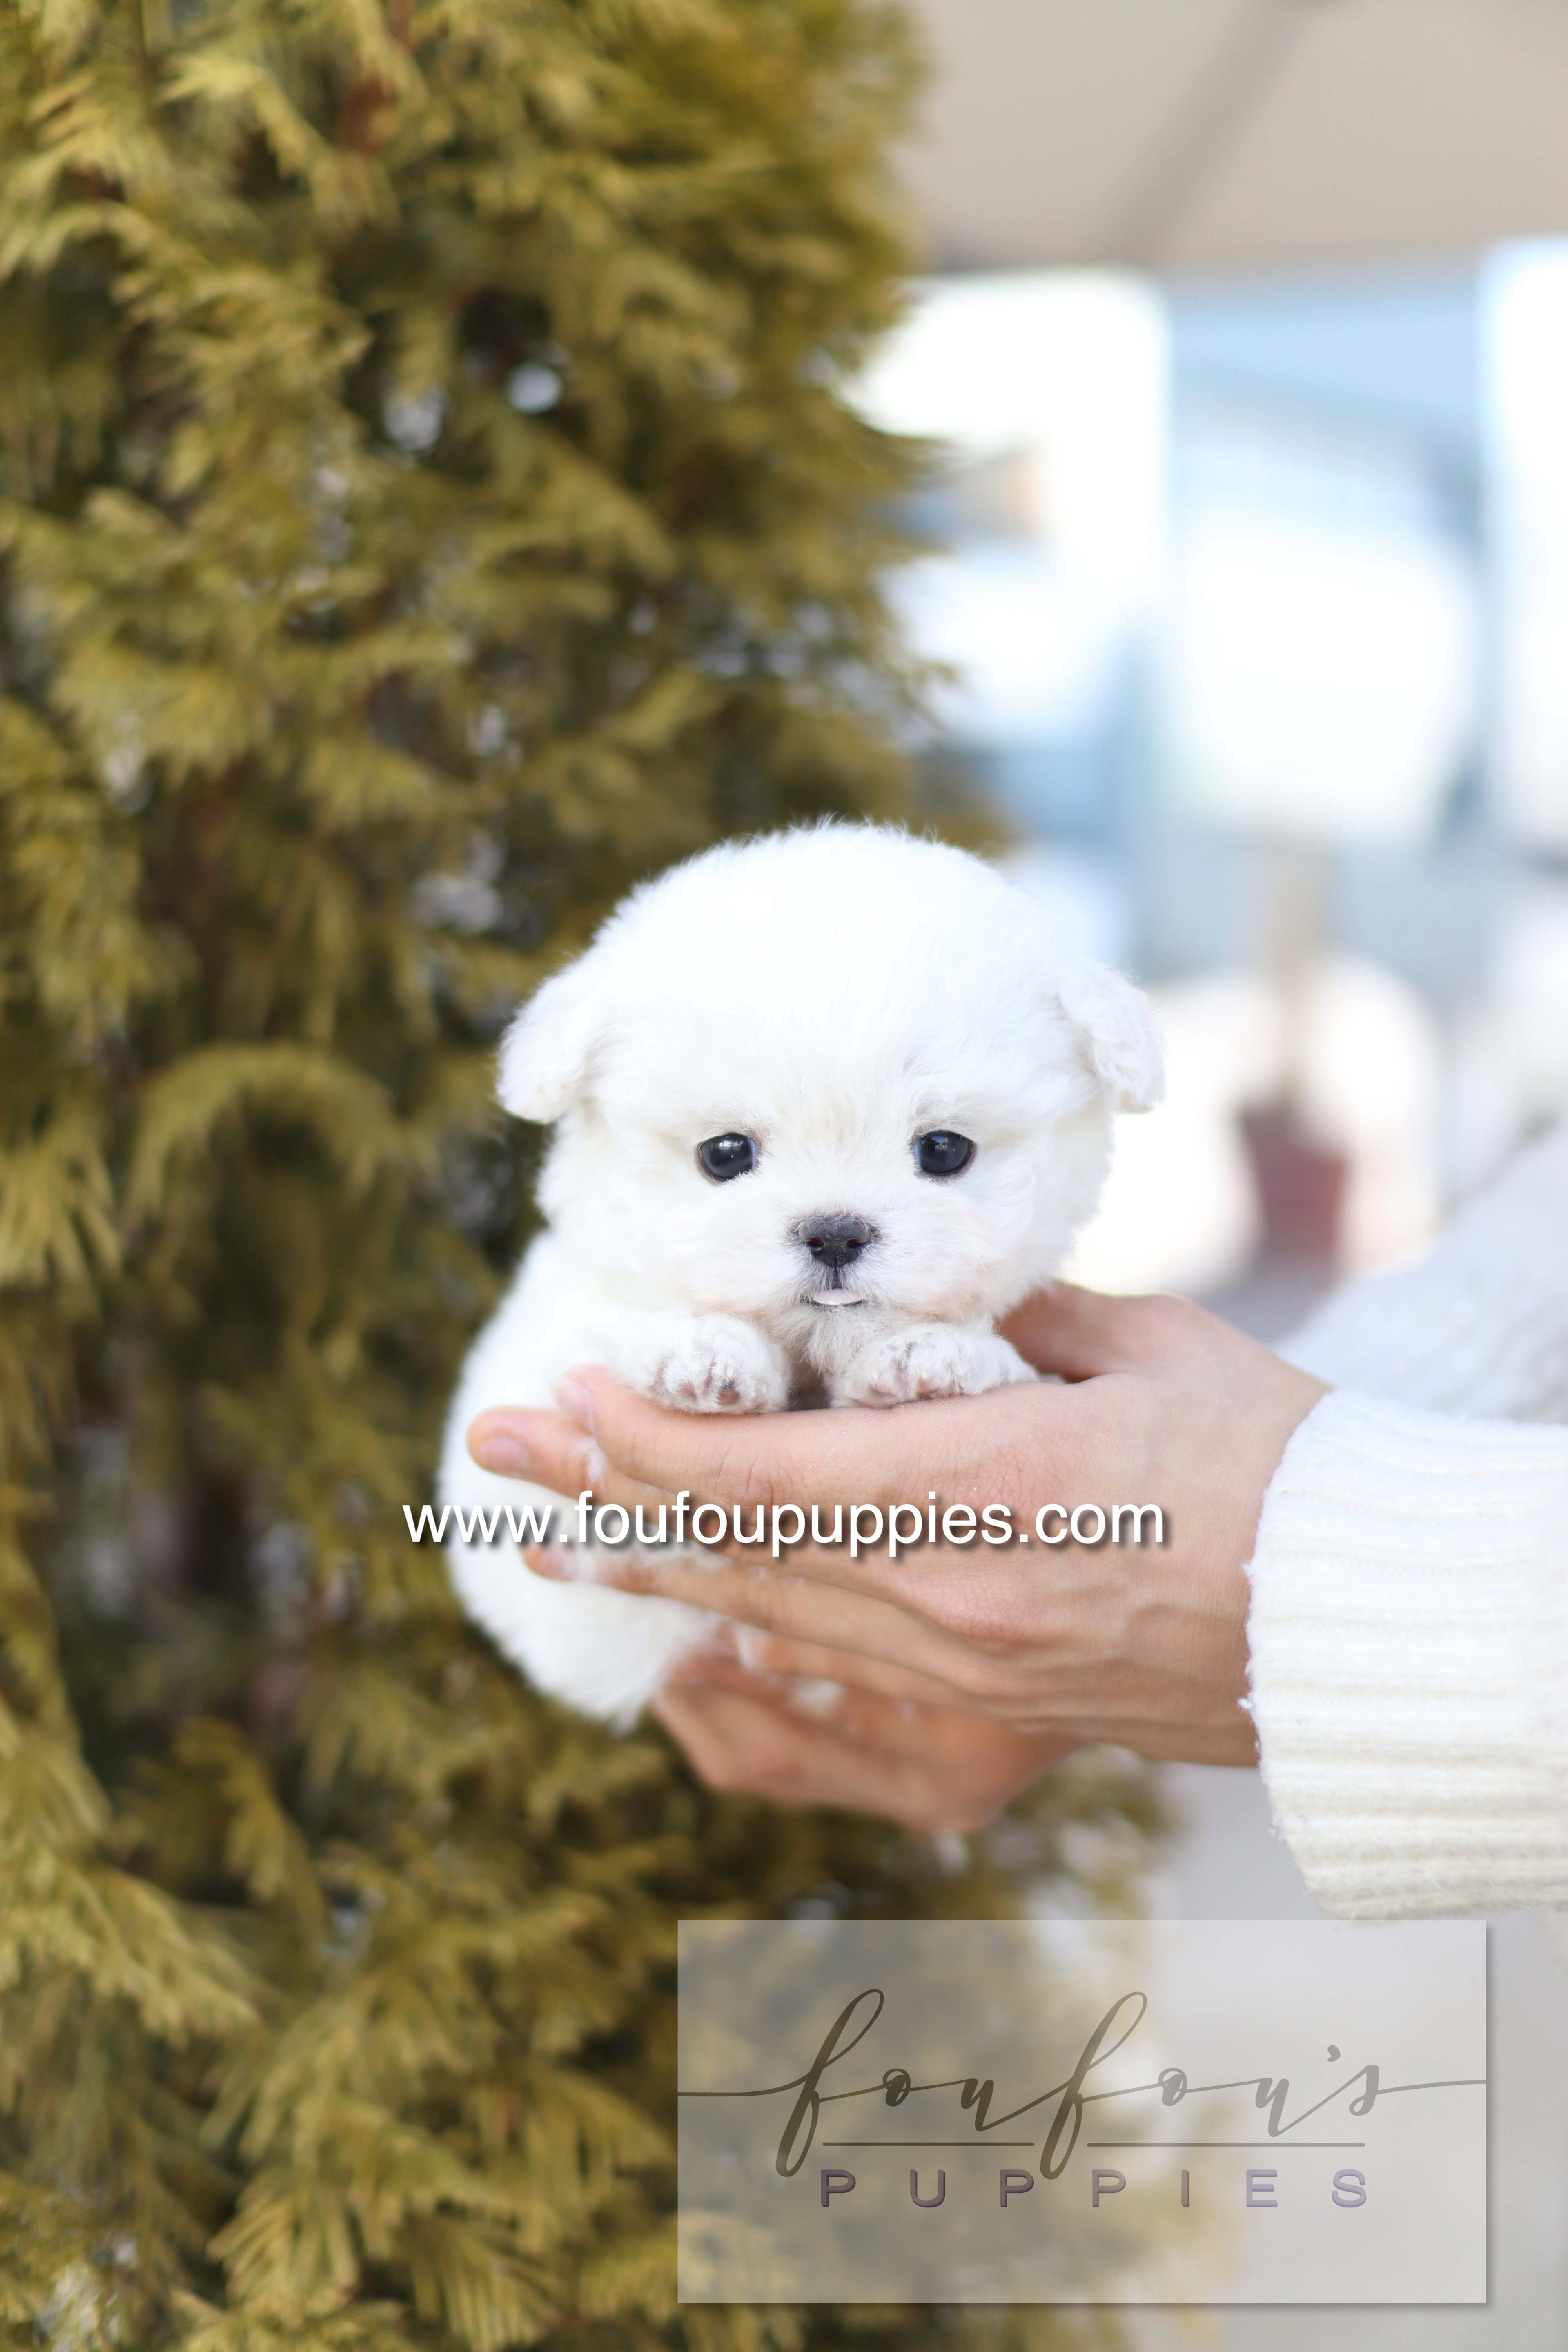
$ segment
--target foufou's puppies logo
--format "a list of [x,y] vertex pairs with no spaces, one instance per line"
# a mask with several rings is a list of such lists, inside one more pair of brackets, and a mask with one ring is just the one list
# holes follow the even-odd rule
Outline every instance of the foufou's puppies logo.
[[[1145,999],[1128,982],[1067,947],[1041,906],[970,855],[885,828],[829,824],[711,850],[631,895],[578,961],[539,990],[506,1034],[499,1092],[507,1109],[556,1127],[539,1191],[546,1224],[470,1356],[452,1406],[441,1471],[442,1500],[460,1506],[515,1504],[531,1491],[473,1465],[463,1435],[474,1414],[495,1404],[546,1404],[565,1370],[599,1360],[651,1398],[690,1412],[758,1412],[823,1402],[884,1406],[989,1389],[1034,1376],[994,1323],[1058,1269],[1106,1174],[1112,1111],[1148,1109],[1163,1091],[1159,1045]],[[528,1575],[510,1542],[483,1547],[452,1539],[451,1568],[463,1603],[540,1687],[596,1716],[627,1721],[712,1621],[687,1605],[595,1588],[591,1549],[577,1554],[582,1581],[562,1585]]]
[[1486,1930],[1479,1922],[877,1920],[822,1916],[786,1921],[683,1921],[679,1935],[678,2291],[682,2303],[1323,2304],[1485,2302],[1487,2292]]

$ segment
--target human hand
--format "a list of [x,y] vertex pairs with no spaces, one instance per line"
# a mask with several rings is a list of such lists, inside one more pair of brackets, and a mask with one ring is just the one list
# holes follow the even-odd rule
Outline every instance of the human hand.
[[[722,1650],[698,1664],[725,1692],[701,1702],[689,1684],[666,1693],[660,1709],[706,1775],[745,1786],[746,1760],[771,1739],[810,1783],[856,1766],[777,1704],[782,1685],[825,1677],[851,1693],[858,1739],[908,1784],[891,1717],[873,1700],[963,1717],[1058,1752],[1086,1740],[1112,1740],[1152,1757],[1247,1764],[1257,1753],[1245,1695],[1247,1576],[1263,1493],[1289,1438],[1323,1386],[1200,1308],[1173,1298],[1113,1299],[1059,1285],[1026,1304],[1005,1328],[1028,1360],[1064,1381],[874,1412],[845,1410],[710,1422],[661,1410],[591,1367],[563,1385],[563,1413],[494,1409],[472,1424],[469,1448],[487,1469],[651,1511],[680,1490],[751,1516],[758,1505],[920,1502],[934,1488],[942,1506],[1003,1504],[1026,1533],[1043,1504],[1157,1503],[1165,1518],[1163,1545],[918,1545],[898,1558],[805,1543],[768,1568],[740,1547],[683,1560],[625,1559],[605,1580],[691,1601],[728,1618]],[[989,1759],[999,1805],[1027,1761],[1021,1748]],[[863,1796],[847,1787],[840,1801],[886,1811],[889,1788],[862,1768]],[[815,1727],[848,1742],[851,1717]],[[562,1573],[563,1563],[542,1555],[538,1571]]]
[[1020,1731],[973,1712],[931,1706],[846,1686],[827,1710],[820,1685],[783,1675],[753,1671],[722,1654],[698,1655],[678,1666],[651,1706],[707,1786],[791,1803],[816,1805],[878,1815],[911,1830],[934,1832],[976,1830],[1071,1749],[1072,1740]]

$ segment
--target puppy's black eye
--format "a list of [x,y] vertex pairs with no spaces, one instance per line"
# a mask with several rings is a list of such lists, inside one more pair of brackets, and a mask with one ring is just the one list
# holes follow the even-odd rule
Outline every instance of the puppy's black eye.
[[935,1130],[916,1138],[914,1149],[918,1168],[922,1174],[938,1177],[952,1177],[963,1171],[974,1157],[975,1146],[970,1139],[952,1130]]
[[752,1139],[736,1132],[729,1132],[705,1140],[698,1146],[697,1156],[704,1171],[716,1181],[724,1182],[751,1171],[757,1165],[758,1150]]

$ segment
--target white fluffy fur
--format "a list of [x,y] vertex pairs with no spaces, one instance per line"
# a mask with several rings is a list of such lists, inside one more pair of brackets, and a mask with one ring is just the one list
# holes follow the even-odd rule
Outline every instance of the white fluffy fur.
[[[632,894],[576,962],[543,985],[513,1022],[501,1045],[499,1097],[514,1114],[556,1124],[539,1192],[547,1223],[468,1359],[450,1411],[440,1475],[441,1500],[464,1507],[557,1499],[477,1468],[464,1445],[468,1422],[488,1406],[546,1406],[565,1370],[598,1360],[647,1395],[689,1411],[776,1412],[795,1399],[889,1405],[1034,1377],[993,1324],[1056,1272],[1098,1196],[1108,1162],[1111,1109],[1148,1109],[1163,1090],[1159,1045],[1145,999],[1122,978],[1066,951],[1044,908],[972,856],[882,827],[828,824],[712,849]],[[541,1688],[595,1716],[626,1724],[714,1621],[685,1605],[531,1576],[510,1540],[468,1545],[451,1535],[451,1573],[465,1607]],[[845,1275],[858,1305],[817,1305],[823,1276],[794,1230],[802,1219],[839,1213],[868,1219],[879,1234]],[[939,1127],[962,1131],[978,1146],[968,1170],[944,1181],[917,1171],[913,1139]],[[701,1173],[695,1147],[730,1130],[756,1139],[754,1171],[721,1185]]]

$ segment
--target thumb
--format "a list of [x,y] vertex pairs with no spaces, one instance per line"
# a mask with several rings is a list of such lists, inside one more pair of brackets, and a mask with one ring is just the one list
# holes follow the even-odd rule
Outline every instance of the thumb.
[[1192,1336],[1191,1324],[1203,1311],[1173,1296],[1113,1297],[1057,1280],[1025,1302],[1000,1328],[1035,1370],[1074,1382],[1111,1373],[1152,1370],[1170,1361]]

